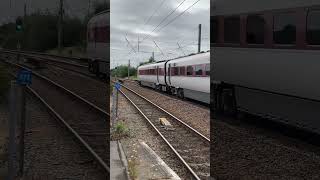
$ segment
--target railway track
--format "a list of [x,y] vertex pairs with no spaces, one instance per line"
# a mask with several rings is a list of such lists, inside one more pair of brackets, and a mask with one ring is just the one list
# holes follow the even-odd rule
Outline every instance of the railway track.
[[[109,150],[107,120],[109,117],[109,113],[75,93],[55,82],[33,71],[33,80],[32,85],[26,88],[45,105],[50,112],[78,141],[82,147],[86,149],[89,154],[95,159],[97,164],[99,165],[102,172],[109,176]],[[29,69],[22,66],[11,62],[5,62],[9,65],[18,69]]]
[[[95,75],[91,74],[88,70],[88,61],[87,59],[83,59],[53,55],[41,53],[28,52],[10,51],[3,51],[1,52],[10,56],[15,56],[20,55],[20,60],[20,62],[23,58],[25,62],[32,64],[37,68],[42,68],[45,66],[53,66],[58,67],[63,69],[81,74],[90,77],[95,78]],[[16,57],[12,58],[15,59],[16,63],[21,63],[16,61]]]
[[[175,154],[179,160],[183,163],[185,167],[188,171],[190,177],[193,177],[193,179],[208,179],[210,175],[210,160],[209,156],[210,148],[210,140],[206,137],[173,115],[144,97],[128,87],[122,85],[123,89],[119,91],[132,103],[132,104],[148,122],[152,127],[166,143]],[[166,118],[171,124],[171,126],[164,126],[160,123],[159,118]]]

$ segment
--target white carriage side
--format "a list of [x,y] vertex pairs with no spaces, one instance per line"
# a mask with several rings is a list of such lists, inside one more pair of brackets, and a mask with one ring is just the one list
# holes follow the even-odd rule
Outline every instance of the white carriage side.
[[224,105],[221,99],[228,99],[231,92],[232,103],[227,105],[232,109],[245,111],[249,113],[264,117],[320,133],[320,122],[317,118],[320,114],[320,87],[318,83],[320,75],[319,69],[320,65],[320,39],[316,36],[320,36],[320,25],[319,21],[320,13],[320,1],[310,0],[301,1],[279,0],[264,1],[244,0],[237,6],[229,6],[234,0],[215,0],[214,9],[211,13],[211,21],[216,27],[212,27],[213,47],[214,56],[212,60],[214,69],[212,78],[216,82],[214,90],[216,106],[220,111]]

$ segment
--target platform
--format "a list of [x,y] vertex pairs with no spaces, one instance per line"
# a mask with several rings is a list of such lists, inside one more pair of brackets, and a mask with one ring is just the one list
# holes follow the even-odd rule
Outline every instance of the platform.
[[116,141],[111,141],[110,144],[110,179],[115,180],[129,180],[127,172],[127,165],[125,156],[124,156],[122,148],[120,143]]
[[[129,169],[132,177],[132,173],[136,179],[161,179],[176,180],[180,180],[179,176],[153,151],[145,142],[141,141],[142,142],[137,142],[132,149],[124,149],[126,155],[127,157],[129,153],[125,151],[130,151],[131,156],[129,158],[128,156]],[[136,153],[132,154],[132,151]]]

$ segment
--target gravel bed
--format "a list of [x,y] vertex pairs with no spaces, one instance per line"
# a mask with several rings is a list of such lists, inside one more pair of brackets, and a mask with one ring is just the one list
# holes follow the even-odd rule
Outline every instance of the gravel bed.
[[144,87],[140,87],[136,82],[130,82],[126,81],[125,84],[154,103],[163,108],[177,117],[198,131],[205,136],[209,138],[210,136],[210,109],[190,102],[177,99],[155,91],[149,88]]
[[139,141],[143,141],[150,146],[155,153],[157,153],[160,158],[171,168],[183,179],[189,179],[191,178],[187,175],[188,173],[181,162],[177,159],[175,155],[156,132],[152,128],[146,121],[131,104],[130,102],[125,99],[122,95],[119,95],[119,121],[123,121],[129,129],[129,136],[121,140],[121,142],[125,150],[128,161],[132,161],[135,157],[135,152],[133,151],[135,146]]
[[62,85],[68,89],[76,93],[82,97],[88,100],[99,107],[107,111],[109,108],[109,92],[108,83],[98,81],[86,76],[76,73],[64,70],[60,68],[49,66],[49,67],[38,71],[36,71],[61,85]]
[[26,103],[27,103],[26,116],[27,116],[26,123],[25,146],[25,154],[24,179],[70,179],[74,180],[78,179],[99,180],[106,178],[106,174],[100,172],[98,167],[95,163],[93,157],[88,154],[84,148],[80,146],[76,139],[71,136],[69,132],[64,128],[53,118],[48,113],[44,107],[39,102],[28,96]]
[[[206,179],[209,177],[210,165],[209,161],[210,161],[209,155],[210,151],[210,142],[201,138],[196,134],[189,129],[179,123],[164,112],[155,107],[151,105],[143,99],[131,92],[123,88],[122,90],[139,108],[149,119],[153,124],[169,142],[177,151],[201,179]],[[165,127],[159,122],[159,118],[166,118],[167,122],[168,120],[172,126],[170,127]]]
[[67,121],[70,125],[96,152],[105,162],[108,166],[109,162],[109,126],[108,119],[109,117],[75,98],[67,94],[60,89],[50,84],[49,83],[34,76],[33,78],[31,87],[59,114]]
[[292,138],[286,137],[275,132],[271,132],[261,128],[249,124],[239,123],[241,122],[235,123],[233,119],[229,120],[219,120],[215,119],[212,123],[211,133],[212,131],[211,150],[211,174],[214,174],[214,177],[218,179],[289,179],[320,179],[320,147],[314,146]]

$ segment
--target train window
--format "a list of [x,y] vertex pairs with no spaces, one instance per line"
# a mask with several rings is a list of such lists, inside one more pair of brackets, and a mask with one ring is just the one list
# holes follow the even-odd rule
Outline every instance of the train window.
[[319,22],[320,14],[320,10],[313,10],[315,11],[310,11],[308,12],[307,23],[307,40],[308,44],[313,45],[320,45],[320,20]]
[[261,15],[249,15],[247,18],[247,43],[250,44],[264,44],[264,31],[265,21],[263,16]]
[[284,13],[278,14],[274,16],[274,31],[273,29],[274,37],[274,42],[278,44],[295,44],[296,40],[296,17],[295,13],[291,12],[289,13]]
[[210,64],[206,64],[205,67],[205,74],[206,76],[210,76]]
[[159,75],[162,75],[163,77],[164,73],[163,68],[159,68]]
[[203,74],[203,66],[201,65],[196,65],[195,68],[195,74],[198,76],[202,76]]
[[171,70],[171,75],[173,76],[177,76],[179,71],[178,67],[172,67]]
[[185,74],[185,67],[183,66],[181,67],[179,67],[179,74],[180,76],[184,76]]
[[225,18],[224,25],[224,42],[227,43],[240,43],[240,17],[238,16],[231,16],[233,17],[229,17]]
[[193,74],[193,66],[187,66],[187,76],[192,76]]
[[211,33],[209,34],[213,34],[211,36],[211,43],[216,43],[218,39],[218,20],[215,18],[211,18],[211,24],[210,22],[211,28]]

